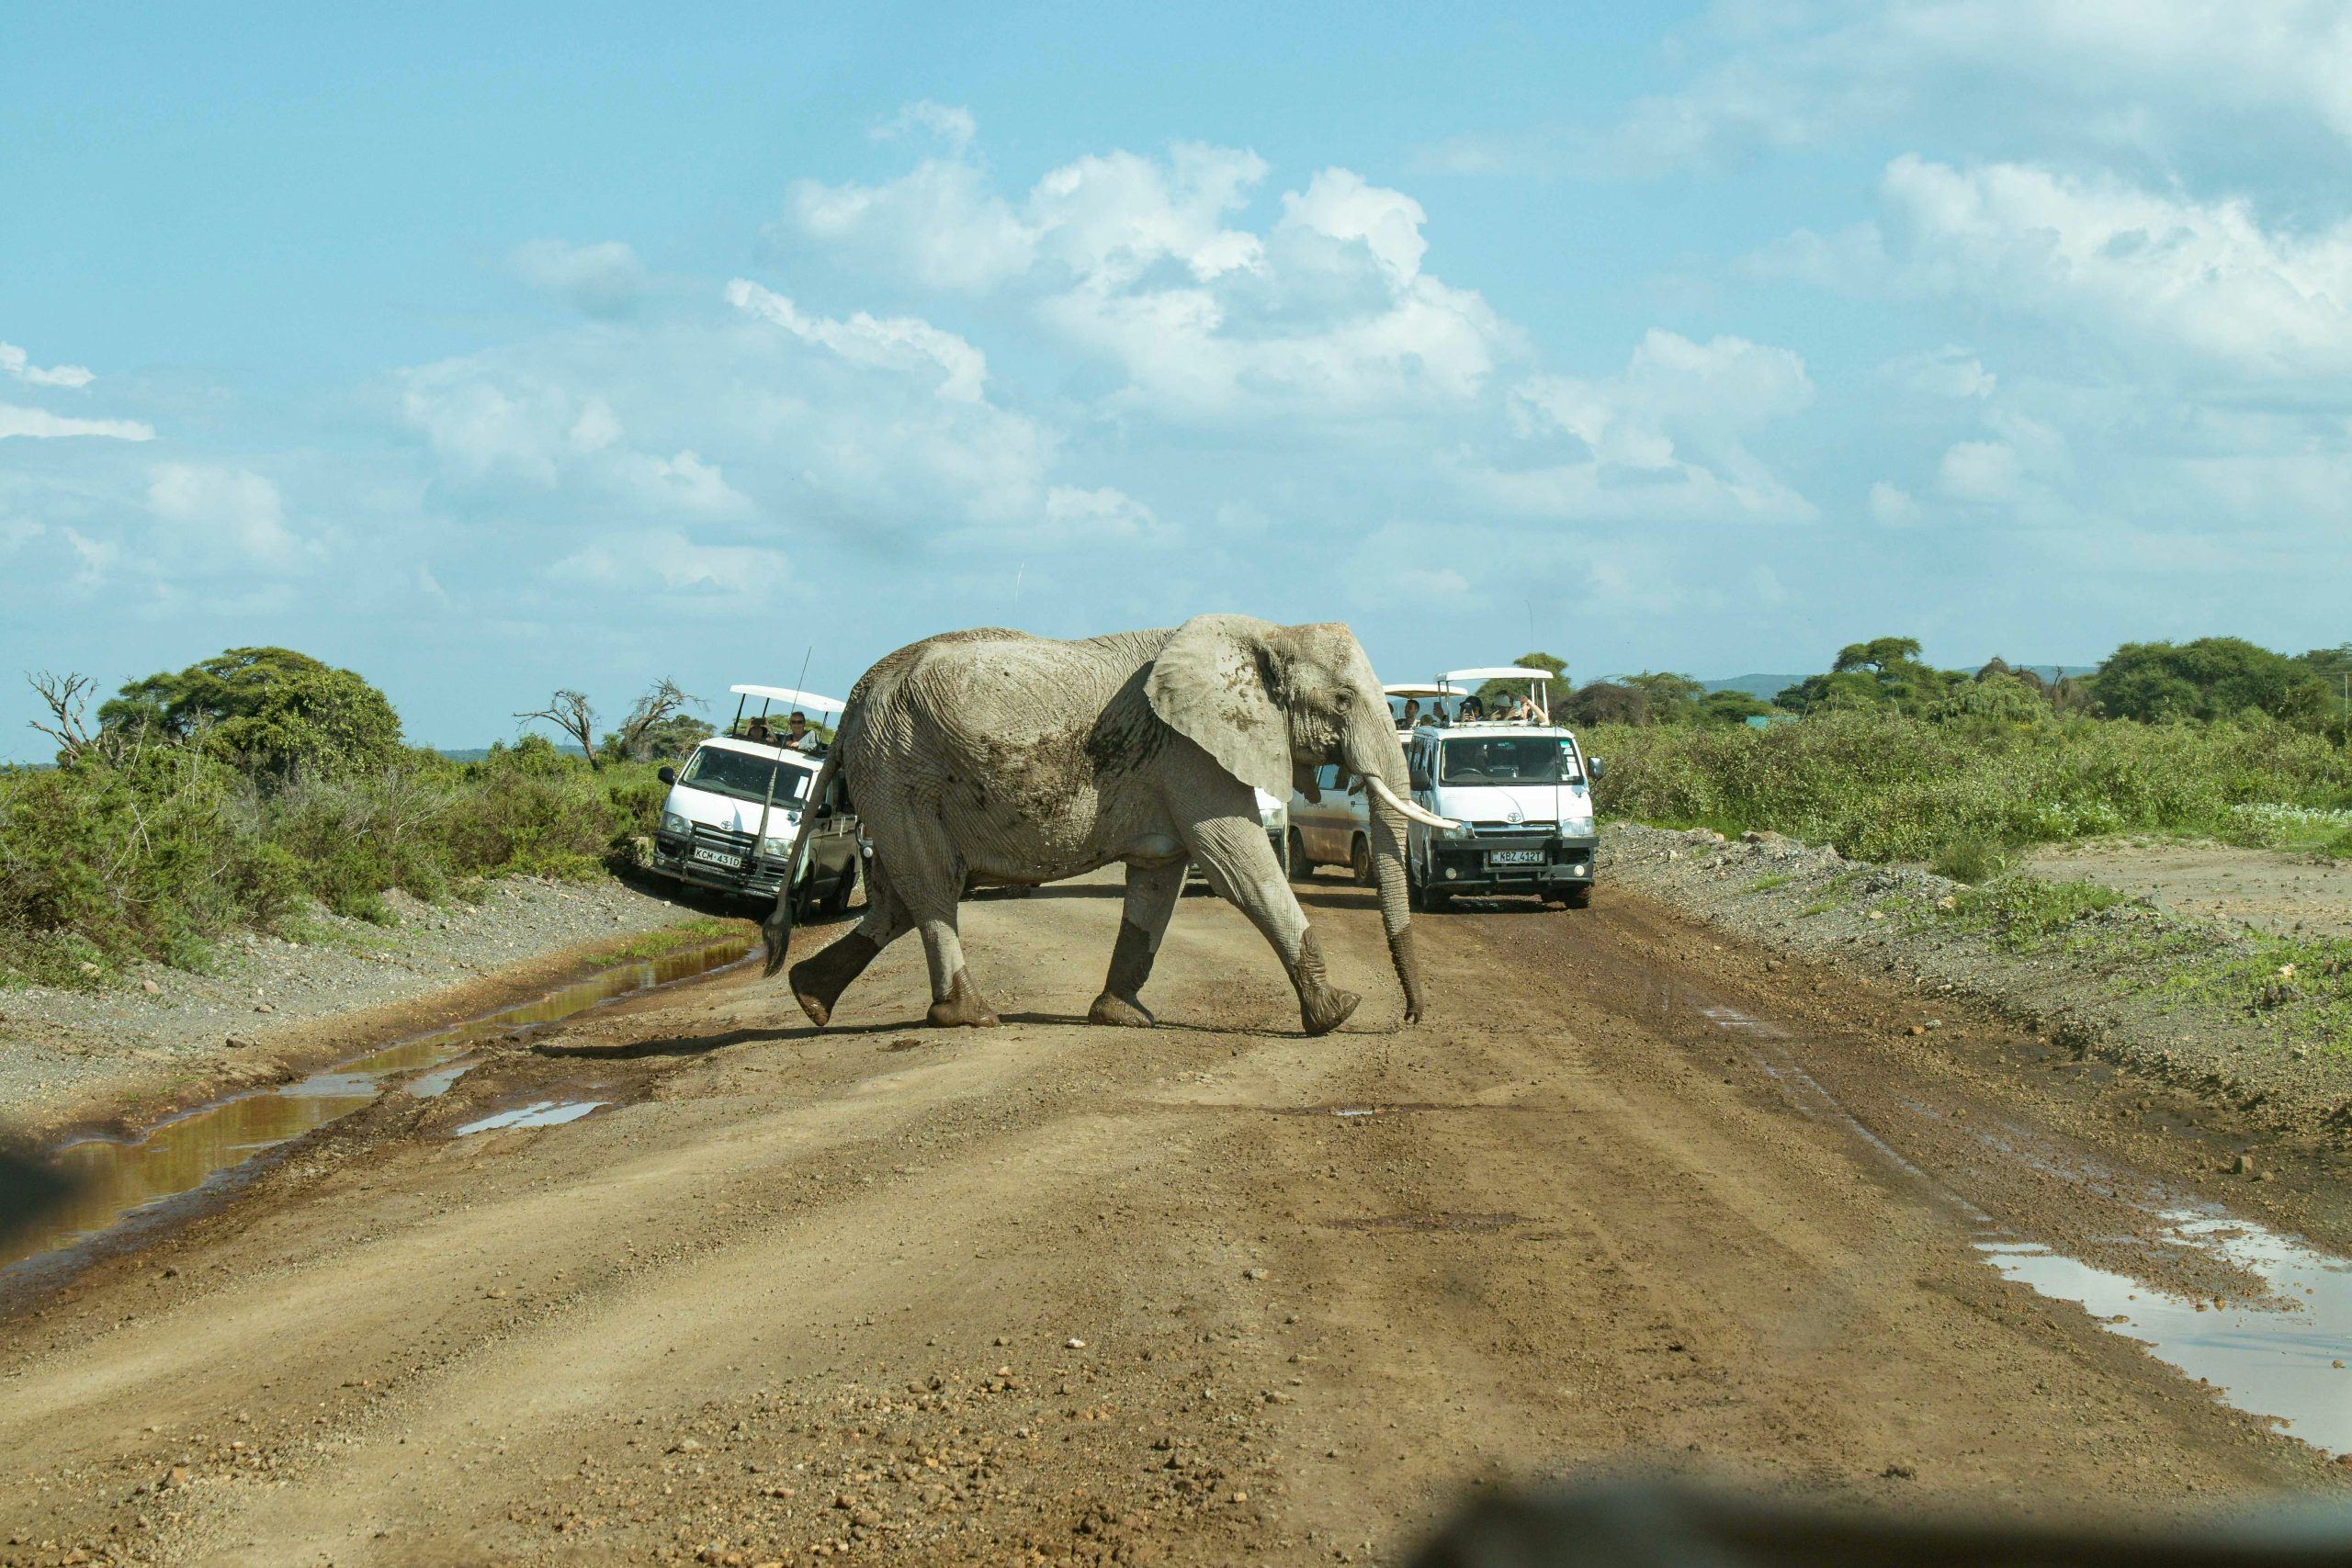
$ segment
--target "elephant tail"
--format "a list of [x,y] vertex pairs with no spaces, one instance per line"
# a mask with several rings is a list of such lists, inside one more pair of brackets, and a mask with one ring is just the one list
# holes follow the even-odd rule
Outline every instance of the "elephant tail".
[[775,905],[761,928],[766,950],[764,976],[774,978],[784,967],[791,931],[793,895],[808,849],[811,831],[841,766],[841,750],[837,739],[815,778],[798,824],[785,872],[778,886]]

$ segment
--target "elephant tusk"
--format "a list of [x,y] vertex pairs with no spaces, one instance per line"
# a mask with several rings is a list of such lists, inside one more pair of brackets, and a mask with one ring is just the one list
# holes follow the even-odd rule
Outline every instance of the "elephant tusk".
[[1409,819],[1437,829],[1451,829],[1460,825],[1454,821],[1434,814],[1408,800],[1399,798],[1377,775],[1365,775],[1365,782],[1373,793],[1386,806],[1399,812]]

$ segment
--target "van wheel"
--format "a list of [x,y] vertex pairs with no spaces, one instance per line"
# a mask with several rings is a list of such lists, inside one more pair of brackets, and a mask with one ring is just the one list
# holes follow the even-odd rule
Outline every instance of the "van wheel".
[[827,914],[836,916],[847,913],[858,878],[856,863],[853,862],[825,897],[822,907]]
[[1295,828],[1288,831],[1286,845],[1286,870],[1291,881],[1304,882],[1311,878],[1314,871],[1314,865],[1307,856],[1301,833]]
[[1350,867],[1356,886],[1368,887],[1375,886],[1376,880],[1367,840],[1358,835],[1351,840],[1350,852]]
[[1590,885],[1573,886],[1564,891],[1558,900],[1560,907],[1570,909],[1587,908],[1590,906],[1592,891]]

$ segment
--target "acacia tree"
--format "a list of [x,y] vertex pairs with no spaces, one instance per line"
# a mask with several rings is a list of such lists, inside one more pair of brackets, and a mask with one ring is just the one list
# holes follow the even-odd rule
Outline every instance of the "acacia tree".
[[195,746],[254,776],[282,782],[296,776],[371,770],[394,764],[401,753],[401,725],[386,695],[360,676],[291,649],[270,647],[234,648],[176,672],[163,672],[128,682],[96,714],[109,744],[117,750],[144,742]]

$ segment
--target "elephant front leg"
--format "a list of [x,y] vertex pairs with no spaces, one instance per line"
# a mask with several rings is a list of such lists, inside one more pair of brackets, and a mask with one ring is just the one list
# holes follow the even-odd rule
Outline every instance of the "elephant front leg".
[[1137,996],[1148,977],[1159,945],[1182,893],[1186,863],[1180,860],[1171,865],[1128,868],[1123,919],[1104,987],[1089,1010],[1090,1023],[1132,1027],[1150,1027],[1157,1021]]
[[1193,848],[1218,891],[1242,909],[1282,957],[1298,996],[1303,1031],[1312,1036],[1334,1031],[1352,1014],[1362,999],[1358,994],[1329,984],[1316,935],[1255,818],[1245,820],[1217,819],[1196,826]]

